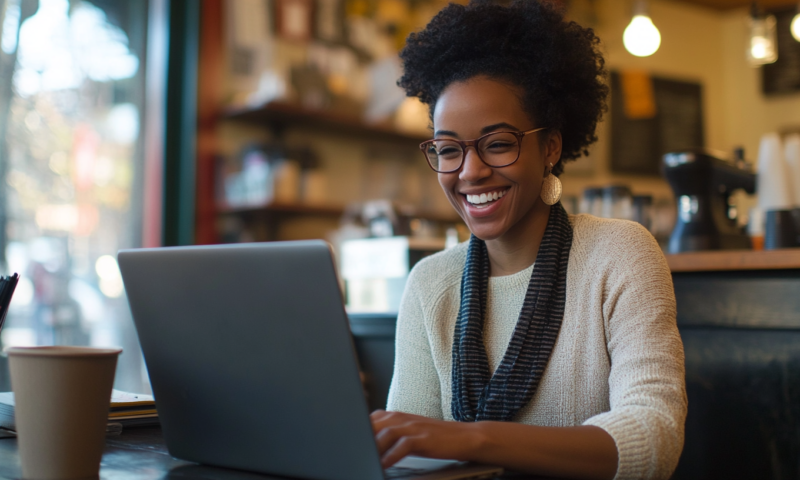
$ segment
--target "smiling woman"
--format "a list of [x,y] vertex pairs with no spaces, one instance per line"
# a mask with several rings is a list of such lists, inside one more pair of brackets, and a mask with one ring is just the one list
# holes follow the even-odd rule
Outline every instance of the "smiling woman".
[[395,370],[387,410],[372,414],[377,441],[387,467],[408,454],[482,462],[529,473],[576,478],[669,478],[682,450],[686,403],[682,344],[675,323],[675,303],[670,273],[659,247],[648,231],[631,222],[567,215],[559,201],[563,162],[578,158],[595,139],[595,127],[606,105],[605,68],[594,32],[564,20],[549,2],[529,0],[503,7],[488,1],[474,1],[467,6],[451,4],[439,13],[423,31],[411,35],[401,55],[406,70],[399,84],[429,105],[435,137],[419,146],[450,202],[473,233],[470,241],[419,262],[411,273],[398,316]]

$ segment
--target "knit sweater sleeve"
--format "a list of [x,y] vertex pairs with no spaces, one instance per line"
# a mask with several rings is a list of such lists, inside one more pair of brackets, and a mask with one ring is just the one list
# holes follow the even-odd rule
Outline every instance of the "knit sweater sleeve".
[[425,275],[420,273],[420,268],[415,268],[409,276],[398,313],[396,336],[396,349],[394,371],[389,393],[387,410],[415,414],[437,419],[443,419],[439,378],[435,367],[425,322],[422,296],[426,283],[424,279]]
[[583,424],[601,427],[612,436],[617,446],[619,458],[616,479],[646,479],[669,478],[676,466],[683,446],[685,418],[687,407],[683,345],[676,324],[676,306],[670,271],[658,245],[648,232],[636,224],[625,222],[618,225],[614,240],[605,245],[606,259],[603,310],[607,347],[611,362],[611,370],[609,378],[610,410],[590,418]]

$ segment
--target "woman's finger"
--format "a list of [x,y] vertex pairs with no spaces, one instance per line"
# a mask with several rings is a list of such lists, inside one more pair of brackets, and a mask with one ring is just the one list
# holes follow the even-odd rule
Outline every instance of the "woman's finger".
[[417,441],[417,437],[413,436],[404,436],[394,443],[381,457],[381,463],[384,469],[390,467],[405,457],[413,453],[414,453],[414,446]]
[[370,418],[374,420],[374,419],[379,418],[389,413],[382,409],[376,409],[378,410],[374,410],[370,415]]
[[383,426],[385,420],[387,416],[388,412],[381,410],[375,410],[370,415],[370,420],[372,424],[374,434],[377,434]]
[[408,415],[400,413],[394,412],[377,411],[370,415],[373,428],[373,433],[377,435],[380,430],[389,426],[405,422]]
[[405,436],[411,433],[406,425],[394,425],[383,428],[375,437],[377,446],[380,453],[382,454],[394,446],[394,444],[401,440]]

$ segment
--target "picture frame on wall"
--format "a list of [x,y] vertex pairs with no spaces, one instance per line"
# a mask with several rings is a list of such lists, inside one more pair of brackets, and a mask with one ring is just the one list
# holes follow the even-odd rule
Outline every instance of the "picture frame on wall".
[[[660,176],[662,158],[665,153],[705,147],[703,104],[703,85],[697,82],[663,78],[656,76],[649,77],[651,84],[647,89],[633,88],[625,89],[623,79],[626,72],[612,71],[610,75],[611,96],[610,101],[610,166],[613,173],[624,174]],[[643,101],[645,96],[651,96],[650,101]],[[631,101],[631,96],[637,97]]]
[[314,9],[315,5],[313,0],[274,0],[275,12],[276,31],[279,37],[288,40],[303,42],[309,41],[313,38],[314,30]]

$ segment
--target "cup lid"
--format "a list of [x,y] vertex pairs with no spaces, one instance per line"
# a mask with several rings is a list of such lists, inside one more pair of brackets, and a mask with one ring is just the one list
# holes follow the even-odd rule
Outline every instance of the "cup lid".
[[117,355],[122,352],[122,348],[109,348],[97,347],[75,346],[36,346],[32,347],[5,347],[4,352],[9,355],[36,356],[60,356],[79,357],[96,356]]

